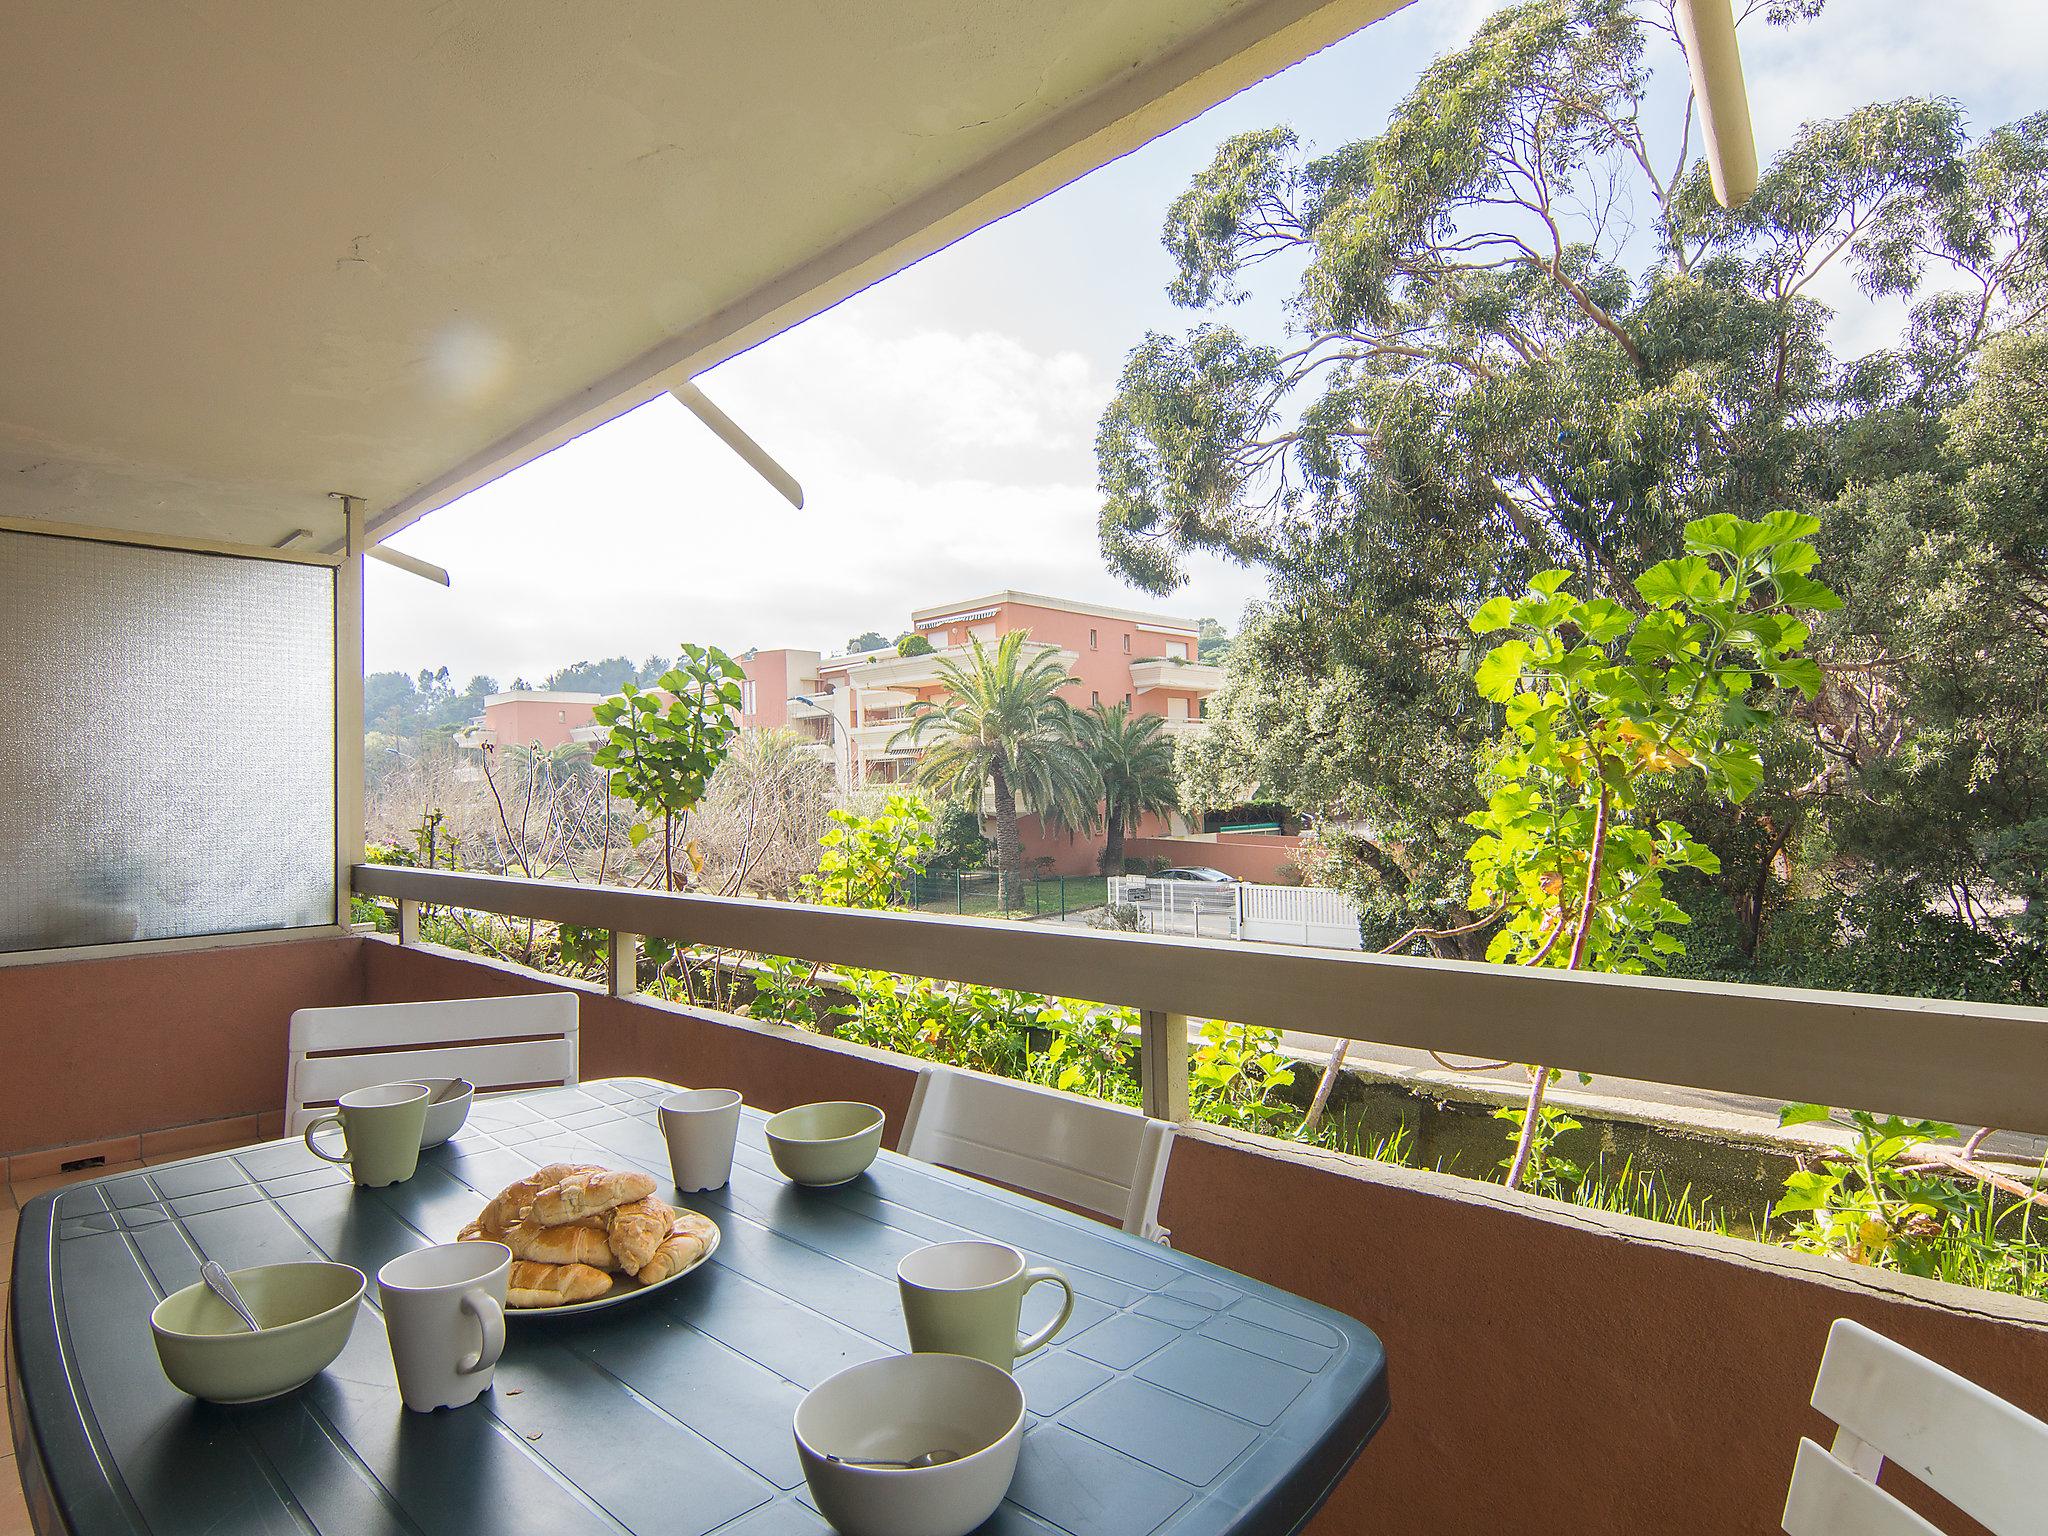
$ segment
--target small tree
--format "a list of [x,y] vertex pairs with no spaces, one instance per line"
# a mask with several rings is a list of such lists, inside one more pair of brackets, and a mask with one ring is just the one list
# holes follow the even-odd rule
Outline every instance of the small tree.
[[[1818,519],[1782,510],[1752,522],[1723,514],[1687,524],[1684,556],[1654,564],[1634,581],[1642,611],[1608,598],[1580,599],[1567,590],[1570,573],[1555,569],[1535,577],[1526,596],[1490,599],[1469,621],[1475,634],[1510,633],[1476,668],[1477,691],[1504,710],[1506,730],[1482,772],[1488,806],[1467,819],[1481,833],[1469,850],[1472,909],[1502,914],[1486,958],[1499,963],[1639,973],[1684,950],[1669,930],[1689,920],[1662,885],[1672,868],[1716,872],[1718,860],[1676,821],[1656,818],[1647,800],[1656,780],[1697,772],[1708,794],[1738,804],[1759,785],[1763,770],[1756,738],[1769,715],[1751,699],[1787,687],[1812,698],[1822,684],[1819,666],[1802,652],[1809,629],[1796,613],[1840,607],[1837,595],[1811,576]],[[1544,1096],[1555,1071],[1538,1064],[1524,1109],[1504,1112],[1521,1127],[1506,1183],[1520,1185],[1548,1138]]]
[[659,831],[663,889],[677,890],[676,833],[700,801],[738,730],[743,673],[733,658],[717,648],[685,645],[677,664],[657,678],[656,691],[645,691],[630,682],[592,711],[596,723],[609,729],[606,740],[592,755],[592,764],[607,773],[612,792],[630,800],[644,817],[628,833],[635,847]]
[[820,837],[818,869],[801,882],[805,899],[821,905],[874,910],[889,908],[904,885],[922,873],[936,845],[930,812],[921,801],[903,794],[889,794],[880,811],[868,816],[838,808],[827,814],[832,826]]

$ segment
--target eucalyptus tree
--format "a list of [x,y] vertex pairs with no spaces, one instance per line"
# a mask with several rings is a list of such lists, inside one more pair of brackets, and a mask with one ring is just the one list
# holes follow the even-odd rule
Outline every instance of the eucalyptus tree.
[[1031,646],[1023,630],[1003,634],[992,652],[976,638],[968,656],[940,660],[937,681],[943,696],[911,705],[911,722],[890,743],[923,746],[917,780],[942,800],[978,808],[986,791],[995,811],[1000,904],[1007,910],[1021,898],[1022,855],[1018,821],[1021,808],[1054,825],[1085,825],[1097,804],[1091,768],[1076,738],[1075,713],[1062,691],[1076,681],[1051,647]]
[[[1264,568],[1272,584],[1236,642],[1215,728],[1187,760],[1191,789],[1233,784],[1323,815],[1376,928],[1446,927],[1464,911],[1460,861],[1479,763],[1500,718],[1469,684],[1477,653],[1466,620],[1482,601],[1557,568],[1587,597],[1628,598],[1628,575],[1680,553],[1687,520],[1708,513],[1822,512],[1860,487],[1924,468],[1969,392],[1986,345],[2041,320],[2048,113],[1970,140],[1956,104],[1924,98],[1876,104],[1799,131],[1741,210],[1719,209],[1692,141],[1693,104],[1683,91],[1652,90],[1652,61],[1680,57],[1669,5],[1657,0],[1523,0],[1484,22],[1467,45],[1434,62],[1378,133],[1313,154],[1284,126],[1232,137],[1168,209],[1163,240],[1176,265],[1170,297],[1205,316],[1182,335],[1148,334],[1130,354],[1097,434],[1102,549],[1112,570],[1157,593],[1180,584],[1188,555],[1208,552]],[[1890,643],[1896,593],[1845,583],[1847,606],[1814,636],[1825,686],[1763,745],[1772,784],[1697,829],[1722,857],[1718,885],[1730,905],[1800,847],[1806,819],[1868,766],[1906,749],[1913,698]],[[1846,361],[1829,347],[1834,274],[1847,274],[1862,301],[1905,300],[1908,318],[1894,344]],[[1229,324],[1230,307],[1262,285],[1288,287],[1288,335],[1261,335]],[[1824,517],[1823,558],[1854,567],[1869,519]],[[1759,22],[1798,26],[1823,0],[1773,0],[1745,7]],[[1754,951],[1765,903],[1753,903],[1739,947]]]
[[1107,835],[1100,865],[1106,873],[1119,874],[1123,868],[1125,837],[1146,813],[1166,815],[1179,806],[1173,739],[1165,733],[1162,716],[1132,714],[1127,705],[1096,705],[1078,716],[1079,741],[1095,776],[1101,822]]

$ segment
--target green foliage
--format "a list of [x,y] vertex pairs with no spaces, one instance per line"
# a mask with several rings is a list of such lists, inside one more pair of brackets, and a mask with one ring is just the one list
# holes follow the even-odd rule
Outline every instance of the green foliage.
[[1295,1076],[1287,1058],[1279,1052],[1280,1034],[1276,1031],[1212,1020],[1204,1022],[1191,1054],[1189,1073],[1190,1110],[1195,1118],[1252,1130],[1269,1130],[1298,1113],[1292,1105],[1275,1101],[1274,1095],[1292,1083]]
[[1502,709],[1508,732],[1487,768],[1488,806],[1467,819],[1480,832],[1470,848],[1472,910],[1503,913],[1487,959],[1636,973],[1661,965],[1684,947],[1668,930],[1689,920],[1663,886],[1671,869],[1718,872],[1719,860],[1675,821],[1655,817],[1645,786],[1662,776],[1691,775],[1707,796],[1740,804],[1764,776],[1756,737],[1769,718],[1756,701],[1774,687],[1817,693],[1820,672],[1802,650],[1810,630],[1797,614],[1839,608],[1841,600],[1811,576],[1817,520],[1785,511],[1753,522],[1722,514],[1696,520],[1686,529],[1687,554],[1649,567],[1634,583],[1643,607],[1573,596],[1564,570],[1540,573],[1523,598],[1491,598],[1470,619],[1475,634],[1508,633],[1476,666],[1477,692]]
[[935,649],[927,636],[913,632],[904,635],[895,643],[895,650],[899,657],[911,657],[931,654]]
[[[1517,1153],[1526,1140],[1528,1173],[1521,1187],[1555,1198],[1570,1199],[1586,1180],[1584,1168],[1558,1155],[1554,1148],[1559,1137],[1583,1129],[1582,1122],[1554,1105],[1545,1103],[1535,1106],[1535,1129],[1525,1134],[1530,1112],[1526,1106],[1505,1105],[1493,1111],[1493,1118],[1510,1123]],[[1516,1152],[1500,1159],[1499,1168],[1511,1171],[1517,1159]],[[1559,1075],[1553,1068],[1547,1074],[1553,1083]]]
[[822,905],[879,910],[891,906],[906,883],[923,872],[936,846],[930,812],[920,800],[901,794],[889,794],[880,811],[869,814],[838,808],[827,814],[832,826],[821,836],[819,868],[801,882],[806,899]]
[[[1784,506],[1827,523],[1821,551],[1848,605],[1811,618],[1822,692],[1756,733],[1771,782],[1739,800],[1669,774],[1652,795],[1721,865],[1673,880],[1692,916],[1727,932],[1713,959],[1733,973],[1834,964],[1854,943],[1802,919],[1807,956],[1773,944],[1771,925],[1825,886],[1851,899],[1866,880],[1916,887],[1999,950],[2001,985],[2037,976],[2047,833],[2034,786],[2048,782],[2048,590],[2038,514],[2048,482],[2048,113],[1970,138],[1954,104],[1916,99],[1874,104],[1799,132],[1740,211],[1714,204],[1702,162],[1671,159],[1688,95],[1648,76],[1662,12],[1613,0],[1522,0],[1480,23],[1469,43],[1434,63],[1378,130],[1313,155],[1285,128],[1228,140],[1167,212],[1173,300],[1202,311],[1183,332],[1142,338],[1097,431],[1102,549],[1119,575],[1164,593],[1202,552],[1259,565],[1271,593],[1248,613],[1209,732],[1182,754],[1188,796],[1279,799],[1333,827],[1319,874],[1360,900],[1369,942],[1466,920],[1465,821],[1499,721],[1473,700],[1467,615],[1484,583],[1507,591],[1563,569],[1584,601],[1640,602],[1629,575],[1684,554],[1684,522],[1700,512],[1754,520]],[[1895,342],[1859,357],[1836,358],[1814,280],[1829,267],[1850,271],[1868,300],[1905,300]],[[1287,336],[1238,329],[1228,305],[1285,273]],[[1818,0],[1786,0],[1758,20],[1795,25],[1819,11]],[[1434,952],[1477,957],[1473,944],[1431,939]]]
[[1827,1160],[1821,1169],[1801,1169],[1786,1177],[1784,1195],[1773,1208],[1773,1216],[1796,1218],[1789,1242],[1800,1250],[1919,1275],[1934,1274],[1938,1249],[1967,1230],[1970,1205],[1954,1183],[1914,1164],[1912,1154],[1923,1143],[1955,1137],[1956,1127],[1936,1122],[1876,1116],[1858,1109],[1839,1121],[1825,1105],[1788,1105],[1779,1117],[1785,1127],[1820,1122],[1848,1126],[1855,1134],[1849,1152]]
[[955,804],[942,809],[937,818],[934,836],[934,845],[929,862],[931,869],[949,871],[968,871],[984,869],[993,847],[982,832],[982,819],[977,809]]
[[1137,1009],[1091,1004],[1071,999],[1046,998],[1033,1021],[1046,1038],[1044,1049],[1031,1052],[1024,1075],[1030,1080],[1068,1091],[1122,1103],[1138,1102],[1138,1085],[1134,1066],[1139,1020]]
[[[674,862],[676,823],[696,808],[737,733],[744,672],[734,660],[721,649],[684,644],[678,663],[655,680],[658,692],[644,691],[632,683],[593,709],[593,721],[607,729],[606,739],[591,756],[591,764],[608,775],[613,792],[632,802],[643,818],[628,834],[636,847],[650,835],[660,835],[665,889],[679,885]],[[701,869],[701,859],[693,851],[692,864]]]
[[563,963],[579,972],[600,971],[608,962],[611,936],[608,930],[561,923],[556,930],[557,950]]
[[887,649],[891,642],[879,632],[871,630],[851,638],[846,644],[845,651],[851,654]]
[[353,924],[370,924],[378,933],[396,933],[397,925],[395,917],[391,911],[377,901],[365,897],[352,895],[350,901],[350,919]]
[[541,683],[541,690],[551,692],[585,692],[610,694],[618,692],[625,684],[651,681],[626,656],[617,656],[599,661],[577,661],[552,673]]
[[814,1029],[820,1028],[825,1020],[823,989],[817,984],[818,966],[785,956],[764,955],[757,958],[753,972],[753,995],[746,1010],[750,1015]]

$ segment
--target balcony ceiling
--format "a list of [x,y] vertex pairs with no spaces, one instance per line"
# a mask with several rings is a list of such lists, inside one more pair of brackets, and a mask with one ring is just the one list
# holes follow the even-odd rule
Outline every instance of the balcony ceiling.
[[9,5],[0,65],[0,336],[0,515],[265,545],[306,527],[331,543],[340,521],[329,491],[364,496],[379,536],[1109,159],[1393,8],[1400,0],[1035,0],[791,6],[728,0],[669,6],[547,0],[369,0],[331,7],[237,0],[126,6],[23,0]]

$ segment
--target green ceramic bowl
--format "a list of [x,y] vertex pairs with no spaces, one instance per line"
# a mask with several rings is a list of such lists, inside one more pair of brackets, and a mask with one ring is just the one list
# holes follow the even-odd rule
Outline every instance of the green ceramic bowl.
[[797,1106],[770,1117],[765,1126],[766,1139],[775,1165],[796,1184],[827,1186],[848,1182],[864,1172],[879,1152],[886,1116],[878,1106],[858,1102],[830,1101]]
[[255,1267],[230,1272],[236,1287],[263,1329],[252,1335],[233,1311],[201,1282],[166,1297],[151,1313],[151,1327],[162,1369],[174,1386],[193,1396],[220,1403],[248,1403],[278,1396],[310,1381],[339,1355],[348,1341],[367,1282],[361,1270],[337,1263],[301,1262]]

